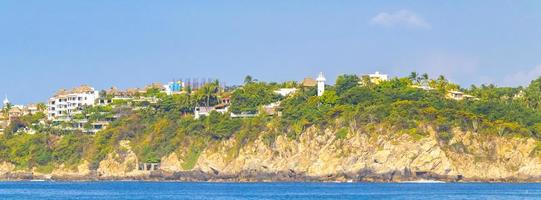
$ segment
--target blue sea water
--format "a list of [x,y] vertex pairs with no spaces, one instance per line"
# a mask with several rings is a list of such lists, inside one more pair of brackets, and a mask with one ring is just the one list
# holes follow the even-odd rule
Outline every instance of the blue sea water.
[[511,184],[477,183],[420,184],[412,183],[189,183],[167,182],[0,182],[0,199],[116,199],[143,199],[147,200],[158,199],[184,199],[199,200],[206,199],[229,200],[245,199],[256,200],[288,200],[339,199],[343,200],[354,199],[480,199],[541,199],[541,184]]

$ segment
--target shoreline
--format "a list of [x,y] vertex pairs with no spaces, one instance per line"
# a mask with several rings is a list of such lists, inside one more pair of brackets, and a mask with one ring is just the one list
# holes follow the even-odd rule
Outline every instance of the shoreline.
[[53,182],[57,181],[64,182],[181,182],[194,183],[198,182],[205,183],[393,183],[416,184],[455,183],[515,183],[519,184],[534,183],[541,183],[541,177],[519,177],[495,179],[479,178],[458,178],[454,176],[445,176],[432,174],[424,176],[391,176],[378,174],[359,176],[346,175],[342,174],[340,175],[316,177],[301,175],[285,175],[282,173],[262,173],[248,174],[220,175],[208,174],[200,172],[181,172],[169,173],[157,172],[139,176],[126,176],[104,177],[95,175],[67,176],[49,175],[26,173],[7,173],[0,176],[0,182],[16,182],[20,181],[37,182]]

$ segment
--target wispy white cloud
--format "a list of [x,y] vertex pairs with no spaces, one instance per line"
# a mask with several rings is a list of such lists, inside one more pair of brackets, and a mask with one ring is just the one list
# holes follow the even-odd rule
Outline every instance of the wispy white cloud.
[[407,10],[401,10],[394,12],[383,12],[379,13],[370,20],[370,24],[386,27],[401,27],[399,26],[406,27],[415,28],[430,29],[431,25],[421,17],[415,13],[411,11]]
[[509,86],[527,86],[531,81],[540,77],[541,75],[541,65],[537,65],[531,69],[517,72],[513,74],[510,74],[504,77],[503,82],[504,85]]

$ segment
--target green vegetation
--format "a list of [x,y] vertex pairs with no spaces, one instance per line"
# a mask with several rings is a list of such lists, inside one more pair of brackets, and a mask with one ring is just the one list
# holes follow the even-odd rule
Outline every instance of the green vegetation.
[[[118,114],[124,116],[112,122],[109,128],[92,135],[75,132],[63,132],[47,127],[37,125],[45,116],[41,114],[29,115],[13,120],[6,133],[0,136],[0,160],[13,163],[20,169],[38,168],[47,171],[60,164],[73,167],[81,163],[83,159],[89,161],[94,170],[109,153],[127,151],[119,146],[120,141],[126,140],[141,162],[159,162],[165,156],[175,152],[185,162],[181,165],[185,169],[192,169],[203,151],[231,138],[231,148],[226,150],[228,160],[237,156],[241,148],[262,136],[264,144],[271,146],[280,134],[296,140],[307,128],[314,127],[318,130],[333,129],[337,140],[346,139],[350,130],[373,134],[376,126],[385,127],[393,134],[406,134],[414,140],[420,140],[429,135],[423,127],[433,127],[440,142],[456,152],[468,152],[463,143],[451,143],[455,127],[482,135],[496,135],[506,137],[528,137],[539,140],[541,136],[541,79],[534,80],[527,88],[504,88],[491,85],[472,86],[468,89],[462,89],[441,76],[433,81],[426,76],[413,73],[407,78],[397,78],[378,84],[372,84],[368,78],[351,75],[343,75],[337,78],[336,85],[327,87],[323,96],[317,98],[315,88],[302,88],[293,82],[277,83],[265,83],[248,76],[244,85],[231,92],[219,87],[218,81],[210,83],[191,93],[164,95],[155,88],[148,89],[145,96],[159,98],[158,103],[129,103],[125,101],[114,105],[89,107],[73,118],[94,121],[108,120]],[[257,113],[265,105],[275,102],[281,102],[276,115],[261,114],[251,118],[232,118],[229,113],[214,112],[195,120],[192,114],[195,106],[217,106],[225,96],[231,97],[230,113]],[[446,98],[446,91],[461,90],[478,98],[459,101]],[[299,91],[287,97],[278,96],[273,91],[281,87],[298,87]],[[32,126],[39,132],[32,135],[19,131]],[[413,86],[422,84],[430,87],[434,90],[424,90]]]
[[242,87],[236,90],[232,94],[232,100],[231,111],[234,113],[257,113],[259,106],[265,105],[277,101],[281,98],[276,94],[272,91],[276,88],[266,83],[260,82],[252,82],[250,81]]

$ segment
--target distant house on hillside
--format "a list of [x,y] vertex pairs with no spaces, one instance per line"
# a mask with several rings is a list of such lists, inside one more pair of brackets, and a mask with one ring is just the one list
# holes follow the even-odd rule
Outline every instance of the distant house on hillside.
[[98,105],[107,105],[115,102],[116,101],[126,101],[133,100],[134,97],[138,94],[138,90],[136,89],[119,90],[119,89],[113,86],[109,89],[105,90],[105,95],[100,95],[99,99],[98,100]]
[[49,120],[69,120],[70,115],[79,112],[83,106],[93,106],[96,102],[99,97],[99,92],[95,90],[91,87],[86,85],[81,86],[70,90],[61,90],[57,92],[54,96],[49,99],[47,106],[47,112]]
[[15,106],[11,108],[8,112],[8,114],[10,118],[19,117],[24,115],[24,111],[22,106]]
[[317,79],[314,80],[313,78],[309,77],[305,78],[302,82],[301,85],[306,88],[311,87],[316,87],[317,85],[317,94],[318,96],[322,96],[325,90],[325,82],[326,80],[322,72],[320,72],[317,78]]
[[314,79],[310,77],[307,77],[306,79],[305,77],[301,84],[304,87],[315,87],[317,85],[317,81]]
[[473,97],[475,96],[464,94],[463,92],[457,91],[449,91],[447,94],[447,98],[456,100],[461,101],[459,100],[471,99],[476,100],[477,98]]
[[424,90],[427,91],[431,91],[435,89],[427,85],[412,85],[411,87]]
[[209,116],[212,111],[215,111],[222,114],[228,112],[228,107],[226,106],[214,106],[210,107],[195,107],[194,112],[194,118],[197,119],[198,119],[203,116]]
[[195,119],[199,119],[202,116],[209,116],[212,111],[215,111],[219,113],[224,114],[228,112],[229,110],[230,100],[231,102],[230,97],[223,97],[222,99],[221,97],[219,104],[218,104],[214,106],[205,107],[201,106],[197,107],[194,108],[194,117]]
[[160,83],[152,83],[148,85],[145,88],[145,90],[152,89],[157,89],[161,91],[164,91],[165,89],[164,85],[163,85]]
[[388,75],[386,74],[382,74],[378,71],[377,71],[373,74],[369,74],[365,75],[368,76],[370,80],[370,82],[375,83],[373,84],[378,84],[384,81],[388,81],[389,79],[388,80]]
[[168,96],[169,95],[180,93],[182,92],[185,86],[185,84],[181,81],[172,81],[174,82],[170,82],[167,84],[162,86],[165,88],[165,92]]
[[279,110],[280,102],[276,102],[263,106],[263,111],[268,115],[276,115],[281,116],[281,112]]
[[274,93],[278,94],[285,97],[286,96],[287,96],[294,93],[299,89],[296,88],[281,88],[279,89],[274,91]]
[[522,90],[521,90],[513,96],[513,98],[514,100],[519,99],[520,99],[524,98],[525,94],[526,93]]
[[29,105],[25,106],[24,111],[26,114],[33,114],[31,115],[38,113],[39,111],[38,105],[36,104],[27,104]]

